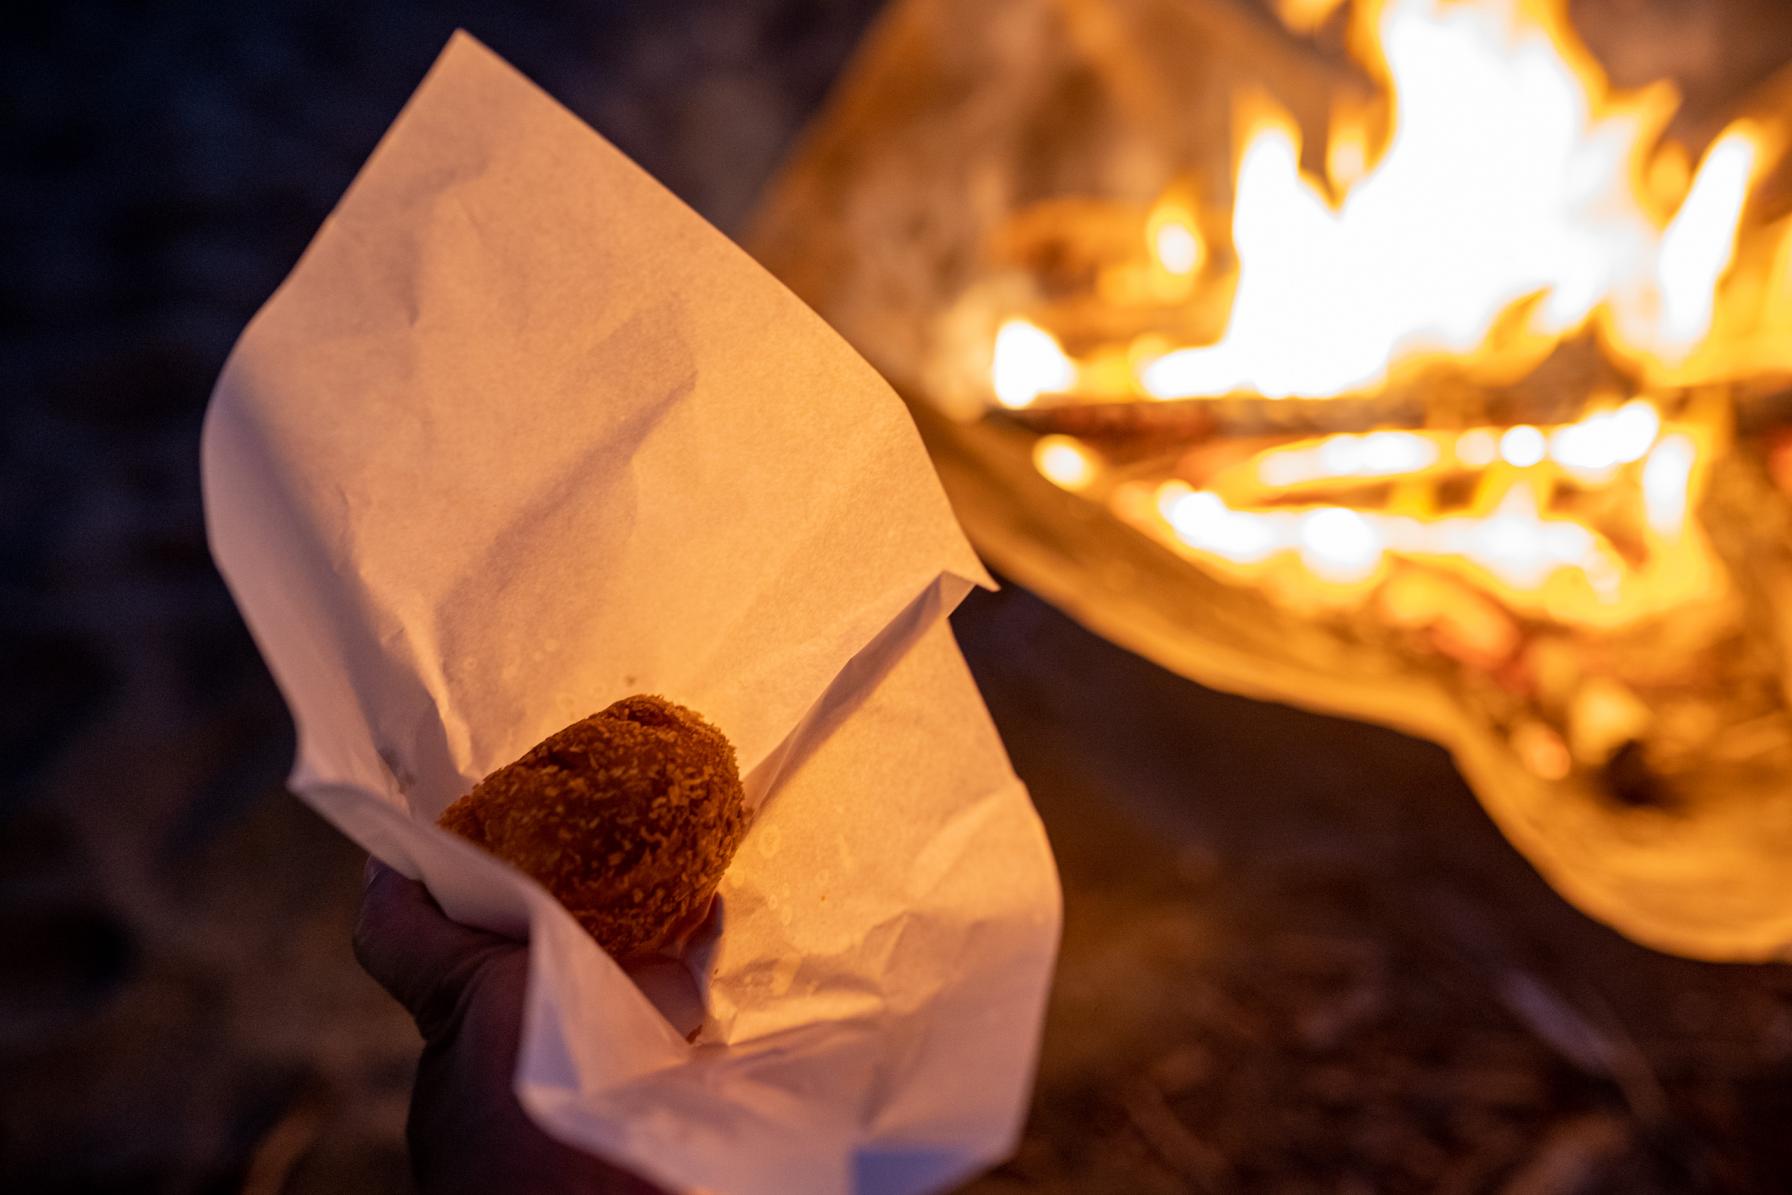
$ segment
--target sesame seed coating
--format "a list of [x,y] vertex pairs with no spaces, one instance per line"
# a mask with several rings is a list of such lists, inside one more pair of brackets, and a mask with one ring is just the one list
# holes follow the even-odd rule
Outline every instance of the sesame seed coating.
[[439,824],[504,858],[542,883],[612,956],[625,961],[675,949],[705,918],[713,895],[746,830],[748,817],[734,752],[724,735],[693,711],[656,696],[636,694],[563,729],[486,778],[442,812]]

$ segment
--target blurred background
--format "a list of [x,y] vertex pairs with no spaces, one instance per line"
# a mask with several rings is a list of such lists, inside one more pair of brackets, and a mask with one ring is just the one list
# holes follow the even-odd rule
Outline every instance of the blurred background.
[[[568,0],[530,5],[395,3],[342,6],[276,0],[259,5],[31,3],[2,19],[0,293],[0,1046],[0,1191],[337,1192],[405,1190],[402,1123],[418,1043],[408,1022],[355,967],[347,943],[359,890],[360,853],[281,789],[293,742],[287,715],[207,556],[196,468],[199,427],[209,388],[238,331],[287,271],[450,34],[466,26],[726,231],[735,232],[876,13],[876,0]],[[953,622],[1021,775],[1032,788],[1064,873],[1067,926],[1033,1111],[1016,1159],[971,1186],[977,1192],[1337,1191],[1596,1192],[1781,1191],[1792,1179],[1792,968],[1694,964],[1637,947],[1565,905],[1499,835],[1439,749],[1389,732],[1213,693],[1123,653],[1013,586],[971,598]],[[1765,0],[1600,0],[1574,9],[1607,61],[1709,87],[1791,57],[1792,14]]]

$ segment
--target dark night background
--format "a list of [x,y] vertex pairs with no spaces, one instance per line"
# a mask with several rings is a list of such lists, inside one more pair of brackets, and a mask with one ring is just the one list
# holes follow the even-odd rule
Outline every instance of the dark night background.
[[[0,384],[0,1191],[337,1192],[404,1190],[403,1113],[417,1043],[408,1022],[354,966],[346,943],[358,894],[359,852],[282,791],[292,728],[206,554],[197,477],[198,430],[208,390],[237,332],[286,272],[455,26],[467,26],[726,230],[739,230],[757,193],[877,9],[876,0],[706,0],[330,5],[280,0],[240,8],[169,3],[13,5],[0,20]],[[1112,649],[1013,588],[972,598],[954,623],[1051,834],[1067,888],[1065,944],[1032,1120],[1017,1159],[974,1186],[980,1192],[1250,1190],[1586,1192],[1777,1191],[1792,1188],[1792,971],[1672,960],[1632,945],[1566,907],[1497,835],[1440,751],[1393,734],[1213,694]],[[1674,70],[1693,95],[1741,86],[1792,54],[1792,18],[1769,0],[1614,0],[1581,5],[1613,70]]]

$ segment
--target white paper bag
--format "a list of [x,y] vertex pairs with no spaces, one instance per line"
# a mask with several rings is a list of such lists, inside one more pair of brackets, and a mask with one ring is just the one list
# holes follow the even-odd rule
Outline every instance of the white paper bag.
[[[291,786],[347,835],[427,887],[457,920],[530,938],[530,978],[515,1089],[544,1130],[672,1188],[742,1193],[925,1191],[962,1178],[1011,1148],[1024,1111],[1059,922],[1059,893],[1046,841],[952,640],[945,615],[984,574],[956,525],[904,409],[885,384],[800,302],[609,145],[469,37],[457,35],[290,276],[241,337],[213,396],[204,437],[205,502],[215,557],[292,708],[300,743]],[[471,784],[559,728],[634,692],[655,692],[700,711],[734,741],[758,817],[722,886],[721,931],[690,955],[707,1014],[690,1044],[542,888],[432,821]]]

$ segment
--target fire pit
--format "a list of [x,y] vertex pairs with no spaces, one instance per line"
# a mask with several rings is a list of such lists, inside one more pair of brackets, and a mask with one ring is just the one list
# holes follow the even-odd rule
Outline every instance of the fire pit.
[[760,255],[904,390],[967,529],[996,567],[1116,642],[1207,684],[1396,726],[1446,743],[1500,827],[1569,899],[1647,944],[1709,958],[1768,958],[1792,944],[1792,622],[1784,612],[1792,583],[1792,187],[1792,75],[1782,74],[1718,117],[1682,114],[1674,84],[1615,90],[1558,5],[1540,0],[1283,0],[1279,23],[1226,0],[1002,0],[979,6],[904,0],[893,7],[760,213]]

